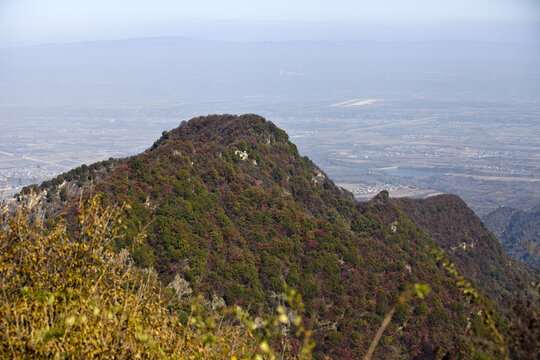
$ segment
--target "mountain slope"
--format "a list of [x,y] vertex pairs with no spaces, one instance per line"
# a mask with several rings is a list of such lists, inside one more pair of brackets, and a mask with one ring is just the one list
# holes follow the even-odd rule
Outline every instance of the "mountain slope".
[[[64,222],[50,222],[46,225],[30,220],[28,208],[21,206],[13,217],[0,216],[0,291],[2,298],[0,309],[0,359],[193,359],[270,358],[277,354],[290,359],[309,359],[309,335],[300,327],[295,327],[301,336],[295,338],[281,332],[281,327],[273,325],[280,311],[265,319],[267,326],[257,323],[243,311],[233,308],[206,311],[200,298],[195,298],[183,305],[171,289],[167,289],[158,281],[156,271],[135,267],[127,251],[115,252],[111,247],[120,227],[117,208],[102,208],[98,196],[92,196],[87,202],[79,202],[75,233],[67,233]],[[302,312],[295,293],[287,291],[287,305]]]
[[393,202],[403,211],[405,215],[434,238],[457,266],[459,271],[476,282],[481,290],[492,300],[502,305],[511,299],[515,292],[520,290],[520,283],[538,277],[538,272],[533,269],[517,264],[506,254],[498,241],[483,223],[479,217],[456,195],[439,195],[423,199],[394,199]]
[[540,205],[532,209],[528,210],[522,210],[509,207],[500,207],[484,217],[484,221],[487,227],[497,236],[506,252],[514,258],[523,262],[534,266],[540,269],[540,255],[538,247],[540,244]]
[[[481,326],[477,309],[466,302],[455,280],[439,268],[429,249],[438,248],[437,243],[409,219],[399,205],[383,193],[367,203],[355,202],[352,195],[338,187],[306,157],[301,156],[284,131],[257,115],[213,115],[193,119],[164,134],[149,150],[132,157],[79,168],[39,187],[35,198],[49,213],[72,219],[76,211],[76,202],[69,200],[89,191],[90,180],[94,179],[93,191],[100,194],[106,204],[123,204],[124,237],[116,243],[118,248],[129,248],[139,265],[155,267],[164,283],[181,281],[187,293],[202,293],[208,297],[248,307],[252,313],[259,314],[280,303],[283,282],[299,290],[306,304],[307,326],[312,328],[317,345],[315,357],[357,358],[364,354],[383,318],[408,286],[418,283],[428,283],[433,291],[428,298],[401,303],[376,352],[376,358],[433,358],[437,348],[445,349],[470,326]],[[448,223],[458,226],[464,203],[450,202],[446,217]],[[497,282],[474,267],[463,267],[481,286],[489,286]],[[472,241],[489,243],[478,227],[481,223],[470,222]],[[505,284],[493,287],[493,297],[497,299],[507,296],[509,290]],[[429,232],[439,227],[431,222],[424,229]],[[449,245],[434,232],[444,249]],[[495,250],[493,257],[503,256]]]
[[[416,267],[415,252],[425,253],[423,243],[431,240],[403,223],[403,242],[408,244],[407,252],[398,244],[391,244],[385,220],[369,216],[371,206],[359,207],[351,195],[337,187],[306,158],[301,157],[284,132],[260,117],[249,115],[241,117],[217,116],[197,118],[164,135],[147,153],[128,160],[96,186],[110,201],[130,204],[126,222],[130,237],[146,226],[147,243],[134,252],[140,263],[153,264],[166,282],[178,275],[188,281],[195,291],[223,297],[227,304],[238,303],[246,305],[256,312],[275,302],[284,282],[301,290],[320,352],[335,357],[358,357],[365,349],[380,320],[406,283],[418,281],[431,282],[433,277],[441,277],[433,260]],[[412,307],[403,310],[402,320],[411,318],[408,327],[398,331],[398,324],[393,324],[393,332],[403,332],[405,341],[391,341],[380,351],[388,356],[391,349],[397,353],[428,354],[433,350],[431,343],[443,344],[449,340],[449,333],[442,332],[443,328],[458,325],[443,321],[451,318],[451,310],[443,308],[443,303],[459,296],[455,289],[452,297],[447,287],[434,287],[434,296],[444,300],[423,305],[440,314],[441,322],[427,328],[429,309],[415,314]]]

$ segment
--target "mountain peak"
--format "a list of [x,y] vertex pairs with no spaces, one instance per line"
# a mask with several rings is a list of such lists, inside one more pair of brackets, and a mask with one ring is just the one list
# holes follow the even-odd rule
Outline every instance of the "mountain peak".
[[203,116],[194,118],[188,121],[183,121],[180,126],[168,132],[164,132],[161,138],[155,142],[152,148],[153,149],[169,140],[194,141],[213,142],[222,145],[227,145],[240,140],[256,140],[264,142],[268,144],[275,142],[288,142],[288,136],[285,131],[281,130],[273,123],[260,116],[255,114],[233,115],[229,114],[217,115],[213,115]]

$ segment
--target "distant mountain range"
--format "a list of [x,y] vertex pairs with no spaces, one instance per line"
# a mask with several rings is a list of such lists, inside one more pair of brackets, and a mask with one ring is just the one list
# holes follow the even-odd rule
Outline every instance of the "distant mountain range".
[[[117,249],[128,248],[139,266],[155,268],[164,284],[180,280],[191,293],[246,307],[256,316],[279,304],[284,284],[299,290],[304,300],[306,309],[306,327],[312,329],[316,343],[315,358],[359,359],[366,351],[387,313],[395,313],[374,355],[378,359],[430,359],[447,354],[452,358],[461,352],[495,357],[502,343],[493,335],[492,318],[505,339],[517,339],[507,304],[518,290],[525,297],[535,294],[529,283],[539,280],[539,271],[510,259],[493,235],[458,196],[442,195],[424,199],[390,199],[385,190],[368,202],[356,202],[351,193],[336,186],[320,168],[299,153],[285,132],[259,115],[214,115],[195,118],[162,135],[147,151],[135,156],[82,166],[35,187],[25,189],[18,200],[28,196],[40,205],[36,217],[45,219],[65,218],[69,226],[74,221],[79,197],[98,193],[105,204],[122,204],[123,238],[116,243]],[[400,301],[407,288],[425,284],[432,290],[427,297]],[[521,345],[508,340],[509,353],[514,354]],[[455,270],[470,280],[470,284],[454,274]],[[6,206],[17,207],[17,199]],[[142,242],[134,241],[145,233]]]
[[[470,101],[470,95],[462,94],[463,88],[482,94],[487,91],[490,98],[507,98],[509,93],[530,96],[538,93],[536,74],[528,69],[530,63],[537,63],[540,56],[536,46],[518,44],[457,41],[410,42],[336,41],[230,42],[179,37],[158,37],[110,41],[100,41],[0,49],[0,72],[2,79],[0,90],[0,104],[9,108],[17,106],[75,104],[81,108],[89,104],[131,104],[138,101],[147,104],[170,102],[190,103],[194,99],[205,102],[214,99],[234,99],[256,96],[323,96],[332,101],[351,96],[392,97],[408,94],[440,100],[442,96],[459,95],[464,101]],[[504,78],[492,76],[492,73],[505,74]],[[208,111],[204,103],[199,112]]]
[[540,268],[540,205],[528,210],[524,210],[508,207],[500,207],[487,215],[483,219],[486,225],[500,240],[504,249],[510,256],[523,262]]

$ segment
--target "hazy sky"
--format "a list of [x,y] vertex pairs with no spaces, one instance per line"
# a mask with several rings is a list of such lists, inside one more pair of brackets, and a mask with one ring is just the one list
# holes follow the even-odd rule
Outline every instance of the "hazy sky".
[[473,40],[512,41],[534,42],[540,38],[540,0],[532,0],[323,0],[202,0],[196,1],[168,0],[0,0],[0,46],[111,39],[151,36],[183,36],[246,41],[250,40],[331,39],[358,40],[424,40],[441,39],[446,40],[461,39],[469,37]]

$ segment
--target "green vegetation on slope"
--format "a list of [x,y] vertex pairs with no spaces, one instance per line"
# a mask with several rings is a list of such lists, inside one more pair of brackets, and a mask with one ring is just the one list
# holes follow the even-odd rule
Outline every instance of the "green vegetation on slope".
[[[0,223],[0,357],[15,359],[39,358],[72,359],[104,358],[117,359],[195,359],[274,358],[278,355],[290,358],[309,358],[310,341],[309,334],[302,329],[300,317],[289,318],[281,306],[276,316],[255,322],[240,307],[221,311],[207,311],[198,298],[187,305],[178,302],[173,292],[163,288],[157,280],[157,274],[152,269],[140,269],[132,263],[126,252],[117,253],[112,250],[111,243],[118,238],[119,222],[116,211],[100,206],[98,199],[93,196],[86,205],[78,208],[75,232],[68,234],[63,223],[50,223],[48,229],[37,223],[31,224],[26,210],[22,208],[14,215]],[[289,291],[285,297],[293,305],[288,309],[301,311],[299,296]],[[283,336],[281,332],[286,323],[291,335]],[[298,338],[291,329],[298,330]]]
[[[125,204],[121,215],[125,228],[115,244],[118,250],[128,248],[139,266],[154,266],[163,283],[181,282],[185,294],[201,295],[230,305],[239,304],[248,308],[252,315],[259,316],[279,306],[283,282],[299,290],[305,302],[305,327],[311,329],[317,344],[313,354],[317,358],[359,358],[365,354],[389,312],[394,312],[373,357],[382,359],[433,358],[452,350],[455,343],[473,346],[470,342],[458,341],[465,333],[481,342],[489,342],[480,305],[464,293],[463,288],[432,252],[439,244],[405,216],[403,211],[384,192],[368,203],[356,203],[351,194],[339,188],[306,157],[300,156],[284,131],[256,115],[213,115],[192,119],[162,136],[148,151],[133,157],[116,161],[104,171],[99,169],[94,190],[102,194],[105,204]],[[417,283],[427,283],[432,290],[428,297],[399,302],[404,290]],[[76,215],[76,202],[68,201],[57,208],[70,224]],[[59,188],[50,182],[41,186],[41,199],[46,198],[43,191],[58,193]],[[454,213],[448,212],[447,221],[452,228],[462,226],[462,218],[451,219]],[[474,241],[485,242],[489,240],[472,227]],[[67,182],[68,198],[77,194],[74,183]],[[493,288],[498,297],[508,294],[499,287]],[[144,234],[143,241],[135,242],[139,234]],[[462,272],[474,280],[475,273]],[[88,168],[80,174],[91,176]],[[451,260],[460,265],[450,252]],[[496,327],[501,321],[495,316]]]
[[460,271],[475,282],[483,293],[491,300],[504,307],[520,288],[520,283],[526,282],[526,289],[533,290],[527,285],[532,281],[538,281],[539,272],[529,267],[518,264],[505,253],[500,243],[467,205],[457,195],[441,195],[422,199],[398,199],[392,200],[414,223],[423,229],[436,240],[441,247],[457,265]]
[[507,207],[500,207],[483,218],[486,225],[497,237],[500,241],[505,251],[515,259],[534,266],[540,269],[540,204],[534,208],[529,210],[523,210]]

